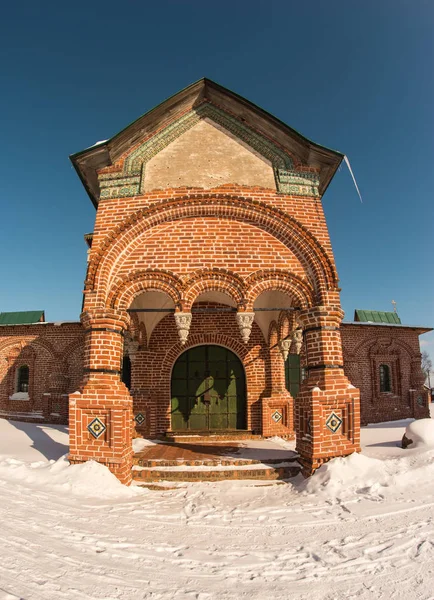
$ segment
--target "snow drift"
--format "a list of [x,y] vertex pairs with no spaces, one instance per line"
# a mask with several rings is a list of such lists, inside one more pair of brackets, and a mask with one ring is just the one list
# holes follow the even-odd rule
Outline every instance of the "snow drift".
[[403,447],[411,446],[411,448],[427,446],[428,447],[434,447],[434,420],[430,418],[421,419],[411,422],[406,428],[403,440]]
[[85,463],[71,466],[66,455],[55,461],[41,461],[28,463],[12,458],[5,458],[0,461],[0,479],[19,482],[26,485],[40,489],[64,492],[78,496],[91,497],[118,498],[116,497],[127,498],[144,492],[138,488],[129,488],[121,484],[117,478],[110,472],[108,468],[94,461],[89,461]]

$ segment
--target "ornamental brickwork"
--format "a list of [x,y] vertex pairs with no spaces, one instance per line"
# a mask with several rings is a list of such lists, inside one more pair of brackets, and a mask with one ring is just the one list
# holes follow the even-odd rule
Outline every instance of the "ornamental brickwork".
[[[69,394],[77,389],[82,379],[83,359],[83,344],[84,332],[81,323],[71,323],[55,324],[39,323],[32,325],[6,326],[0,327],[0,417],[35,422],[68,423]],[[30,371],[26,391],[17,390],[18,369],[26,365]]]
[[[345,374],[361,392],[362,404],[361,419],[363,424],[410,418],[429,418],[429,392],[424,386],[424,376],[421,370],[421,357],[419,335],[425,331],[419,328],[349,324],[342,328]],[[380,365],[385,365],[389,368],[390,378],[390,391],[382,391],[380,387]]]
[[[152,436],[171,430],[172,411],[181,411],[187,428],[194,423],[206,423],[212,392],[196,398],[190,409],[180,408],[185,397],[171,399],[171,369],[182,353],[193,346],[220,345],[234,352],[244,365],[246,384],[245,414],[236,418],[250,429],[268,435],[293,436],[294,426],[304,474],[311,474],[325,459],[359,450],[359,395],[344,374],[340,332],[341,312],[337,274],[320,197],[343,156],[318,148],[259,109],[204,79],[156,109],[104,146],[73,156],[73,161],[98,207],[89,257],[82,322],[85,329],[84,375],[80,390],[70,396],[71,462],[78,462],[92,457],[108,465],[125,484],[130,482],[132,424],[135,410],[139,410],[136,432]],[[307,374],[296,403],[285,386],[283,343],[298,327],[305,330],[304,360]],[[131,368],[130,391],[119,381],[125,334],[138,343],[129,357]],[[233,402],[224,390],[219,403]],[[205,376],[212,391],[215,377]],[[235,389],[237,382],[227,382],[228,389]],[[200,364],[195,371],[189,377],[199,376]],[[96,418],[99,437],[92,428]],[[334,432],[328,426],[333,414]]]
[[[134,314],[130,326],[136,342],[128,334],[124,339],[124,354],[128,353],[132,360],[132,379],[130,393],[133,399],[133,415],[144,414],[143,422],[134,426],[139,435],[155,437],[170,429],[170,407],[166,400],[170,395],[170,380],[173,364],[182,352],[201,343],[221,345],[230,349],[241,359],[249,382],[247,402],[248,429],[266,436],[278,435],[294,439],[294,415],[296,403],[287,392],[282,367],[282,341],[291,354],[301,352],[301,367],[305,366],[304,345],[297,351],[295,339],[290,335],[293,330],[292,313],[281,313],[279,320],[270,326],[269,354],[260,350],[264,337],[258,325],[254,321],[248,345],[243,343],[234,315],[195,315],[192,320],[194,335],[189,335],[186,346],[181,345],[173,316],[166,315],[153,332],[150,344],[145,343],[145,333]],[[22,421],[68,424],[68,396],[79,387],[83,377],[84,331],[82,323],[42,324],[0,327],[0,417]],[[342,323],[340,329],[343,347],[344,372],[353,385],[360,389],[361,397],[360,410],[362,424],[410,418],[426,418],[429,414],[429,400],[420,371],[421,359],[419,337],[425,330],[411,327],[389,327],[382,325]],[[17,371],[23,365],[28,365],[30,370],[28,399],[15,398]],[[387,364],[391,370],[391,391],[382,393],[380,389],[379,364]],[[277,422],[272,418],[276,411],[283,415]],[[275,385],[272,393],[270,385]]]
[[[125,484],[131,483],[132,436],[157,437],[178,429],[189,432],[225,430],[295,438],[304,475],[311,475],[324,461],[360,450],[360,388],[365,398],[363,419],[378,419],[391,414],[423,416],[427,412],[420,400],[420,352],[415,331],[406,342],[360,326],[344,335],[348,364],[343,355],[340,299],[337,273],[321,200],[344,155],[313,143],[246,100],[208,80],[201,80],[158,106],[111,139],[70,157],[97,210],[93,234],[85,237],[90,242],[81,324],[60,327],[36,326],[14,330],[4,344],[8,366],[4,364],[2,410],[8,410],[20,363],[30,366],[31,408],[47,419],[67,420],[65,398],[69,392],[70,460],[72,464],[94,459],[105,465]],[[392,374],[392,396],[378,391],[359,367],[363,362],[374,379],[380,365],[387,364]],[[286,379],[285,360],[300,358],[305,377],[292,388]],[[15,415],[27,408],[14,403]]]

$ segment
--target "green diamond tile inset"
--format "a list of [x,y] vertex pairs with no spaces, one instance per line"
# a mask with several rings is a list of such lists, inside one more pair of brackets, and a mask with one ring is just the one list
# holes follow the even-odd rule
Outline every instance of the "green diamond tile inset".
[[144,413],[139,413],[135,415],[135,420],[138,425],[142,425],[145,421],[146,420],[144,415],[142,414]]
[[98,418],[94,418],[89,424],[87,428],[88,430],[95,439],[98,439],[106,430],[107,429],[104,423]]
[[337,415],[333,412],[332,412],[327,419],[326,424],[326,425],[330,431],[331,430],[334,434],[338,431],[342,424],[342,419]]
[[274,422],[276,423],[280,422],[282,418],[282,414],[277,409],[272,415],[271,417]]

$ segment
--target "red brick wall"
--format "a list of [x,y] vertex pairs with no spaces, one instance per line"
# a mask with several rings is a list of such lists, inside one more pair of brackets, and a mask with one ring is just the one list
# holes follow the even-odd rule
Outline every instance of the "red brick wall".
[[224,185],[205,191],[201,188],[182,188],[158,190],[133,198],[111,199],[105,199],[99,202],[94,231],[93,242],[95,249],[113,229],[117,225],[139,210],[145,210],[153,205],[162,201],[183,198],[191,199],[216,195],[220,196],[237,194],[252,201],[265,203],[274,208],[282,211],[286,214],[290,215],[307,228],[318,240],[328,253],[332,256],[332,250],[321,200],[317,198],[293,196],[281,194],[274,191],[261,188],[249,188],[244,186]]
[[281,195],[270,191],[231,186],[223,186],[205,193],[201,190],[164,190],[131,199],[101,201],[98,209],[86,285],[85,310],[104,309],[109,297],[130,277],[151,268],[170,271],[173,275],[192,274],[200,268],[223,268],[245,277],[259,269],[276,268],[303,278],[319,303],[339,305],[337,278],[326,225],[320,201],[312,198],[304,199]]
[[[268,425],[262,422],[261,402],[270,396],[272,383],[271,370],[279,371],[281,360],[280,351],[270,354],[269,347],[256,323],[248,345],[242,344],[234,314],[195,314],[193,318],[188,344],[184,348],[180,345],[173,315],[167,315],[154,330],[149,345],[139,350],[132,368],[133,413],[144,412],[147,416],[146,424],[136,429],[143,434],[155,435],[170,429],[170,374],[176,358],[187,348],[197,344],[214,343],[226,346],[240,356],[246,370],[248,393],[248,428],[266,435],[276,434],[276,430],[268,434]],[[67,395],[80,387],[83,367],[84,331],[81,323],[66,323],[59,326],[49,324],[0,327],[0,416],[30,420],[43,420],[49,422],[67,422]],[[426,396],[418,378],[417,367],[420,363],[419,329],[342,323],[341,328],[345,373],[352,383],[361,390],[361,418],[363,423],[427,416],[426,404],[422,408],[417,402],[419,392]],[[15,389],[16,369],[24,363],[30,366],[30,380],[29,401],[9,400]],[[382,394],[379,389],[379,364],[389,364],[392,375],[392,392]],[[54,374],[59,371],[64,377],[64,390],[57,389]],[[279,405],[285,406],[288,398],[283,398]],[[284,427],[280,434],[288,435]],[[292,402],[290,421],[292,427]],[[271,405],[270,412],[278,406]]]
[[[299,276],[304,276],[304,269],[294,253],[269,233],[245,223],[209,217],[178,221],[171,224],[168,232],[167,222],[159,225],[137,242],[125,258],[119,260],[117,266],[117,274],[128,274],[146,265],[148,269],[165,269],[183,274],[210,267],[230,270],[244,276],[261,269],[288,269]],[[252,241],[255,245],[255,253],[252,254]],[[182,256],[188,256],[188,261],[184,260]]]
[[[344,355],[345,372],[352,384],[360,389],[361,397],[361,419],[363,424],[414,417],[416,418],[429,417],[428,402],[423,386],[423,376],[420,371],[421,357],[420,353],[419,336],[422,330],[381,325],[349,324],[344,323],[341,328],[341,333]],[[391,392],[380,392],[379,364],[389,365],[391,376]],[[420,397],[424,402],[420,406]]]
[[[4,326],[0,328],[0,417],[63,423],[68,421],[68,395],[79,387],[82,378],[83,360],[83,342],[84,332],[81,323],[67,323],[59,325],[41,323],[36,325]],[[20,400],[10,399],[16,390],[17,369],[23,365],[29,366],[29,400]]]
[[234,352],[242,362],[246,373],[247,389],[247,428],[261,433],[261,411],[260,404],[270,382],[266,375],[268,359],[265,341],[259,328],[255,323],[248,345],[242,342],[234,314],[194,314],[187,344],[181,346],[172,313],[162,319],[153,332],[147,349],[139,350],[132,364],[132,391],[134,412],[146,412],[147,423],[136,429],[151,436],[170,430],[171,371],[174,363],[180,354],[190,347],[205,344],[216,344],[225,346]]

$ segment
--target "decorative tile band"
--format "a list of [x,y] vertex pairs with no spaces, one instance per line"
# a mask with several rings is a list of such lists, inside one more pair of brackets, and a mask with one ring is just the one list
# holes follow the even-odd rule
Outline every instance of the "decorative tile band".
[[138,147],[125,160],[123,174],[113,173],[100,174],[99,178],[101,199],[126,197],[138,195],[144,192],[145,173],[146,165],[150,160],[179,137],[197,124],[202,119],[206,118],[210,119],[231,133],[249,146],[259,154],[271,162],[275,173],[276,186],[279,192],[286,194],[305,196],[319,196],[318,188],[319,180],[318,174],[309,172],[302,172],[295,170],[292,158],[270,140],[229,114],[208,102],[203,104],[184,115]]

